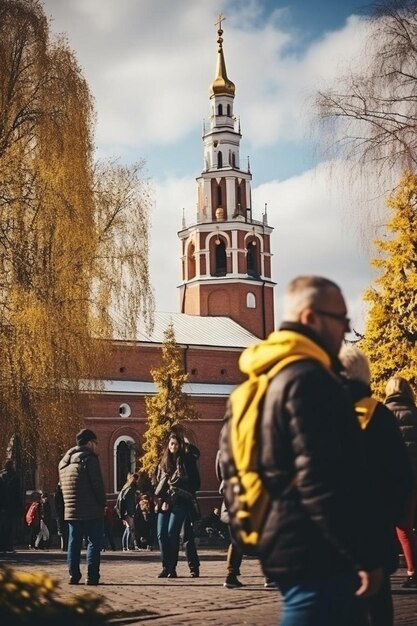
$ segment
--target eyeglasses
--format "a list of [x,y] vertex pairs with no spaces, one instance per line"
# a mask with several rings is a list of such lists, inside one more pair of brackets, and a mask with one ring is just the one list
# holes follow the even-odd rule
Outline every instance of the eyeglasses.
[[341,313],[334,313],[318,309],[314,309],[315,312],[320,315],[334,319],[338,321],[350,329],[350,322],[351,322],[350,318],[345,315],[347,314]]

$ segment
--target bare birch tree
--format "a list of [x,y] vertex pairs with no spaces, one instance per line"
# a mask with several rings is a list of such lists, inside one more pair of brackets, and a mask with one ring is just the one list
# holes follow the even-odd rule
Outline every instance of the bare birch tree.
[[393,168],[398,172],[408,169],[416,169],[417,162],[417,2],[408,0],[390,0],[374,3],[372,15],[368,18],[370,30],[369,39],[362,56],[360,68],[341,77],[337,85],[325,91],[320,91],[317,96],[317,105],[320,119],[325,123],[329,132],[330,145],[337,154],[364,165],[371,164],[373,171],[383,175]]

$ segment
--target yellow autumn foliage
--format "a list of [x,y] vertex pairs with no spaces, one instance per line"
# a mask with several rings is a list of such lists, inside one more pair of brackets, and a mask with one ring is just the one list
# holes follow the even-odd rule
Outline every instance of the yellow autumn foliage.
[[95,117],[93,99],[74,54],[64,37],[53,39],[41,3],[36,0],[0,0],[0,344],[0,458],[4,455],[12,435],[20,445],[24,459],[56,464],[59,454],[73,442],[74,434],[81,424],[80,394],[83,379],[99,380],[105,357],[105,340],[125,331],[133,339],[141,312],[149,316],[153,303],[148,270],[148,224],[151,199],[149,186],[142,176],[143,163],[121,168],[116,161],[94,163],[94,131]]
[[139,461],[140,469],[152,478],[155,473],[168,439],[170,433],[174,427],[182,432],[189,438],[193,437],[190,421],[198,419],[198,415],[192,403],[186,393],[182,390],[184,385],[188,380],[188,375],[184,370],[181,349],[176,342],[174,329],[171,323],[164,333],[160,366],[150,371],[158,392],[153,396],[146,396],[147,429],[144,435],[143,450],[144,454]]
[[102,598],[85,593],[64,601],[57,595],[58,583],[43,573],[27,573],[17,571],[10,567],[0,566],[0,622],[8,626],[20,626],[38,624],[45,626],[53,626],[58,623],[62,626],[71,626],[75,623],[80,626],[96,626],[108,623],[112,614],[101,611],[104,603]]
[[373,284],[364,295],[370,306],[364,337],[359,345],[370,358],[373,386],[376,393],[383,400],[386,381],[393,375],[402,375],[417,389],[417,353],[416,349],[417,335],[417,175],[408,171],[403,176],[396,191],[387,201],[391,214],[387,227],[387,237],[374,242],[379,254],[371,263],[379,273]]

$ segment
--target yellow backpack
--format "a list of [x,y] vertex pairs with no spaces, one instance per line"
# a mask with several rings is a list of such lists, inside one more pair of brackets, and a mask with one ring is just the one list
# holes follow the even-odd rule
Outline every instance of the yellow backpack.
[[261,414],[262,403],[270,381],[275,376],[286,366],[296,361],[305,360],[310,357],[299,355],[291,355],[278,362],[268,371],[256,376],[252,376],[233,391],[230,397],[227,418],[222,430],[220,441],[222,474],[224,481],[224,497],[229,517],[234,543],[246,554],[256,554],[263,526],[270,503],[270,497],[262,481],[259,471],[259,462],[258,427]]
[[366,430],[369,424],[372,419],[374,412],[379,402],[375,398],[369,397],[365,397],[355,403],[355,412],[360,426],[362,430]]

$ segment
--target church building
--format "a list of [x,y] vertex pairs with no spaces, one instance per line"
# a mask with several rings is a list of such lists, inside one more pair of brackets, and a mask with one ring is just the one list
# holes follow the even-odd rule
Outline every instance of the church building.
[[107,491],[110,499],[120,490],[127,472],[134,469],[146,427],[145,397],[157,392],[149,370],[160,365],[162,343],[168,324],[173,323],[176,340],[182,351],[184,368],[190,380],[183,389],[190,397],[201,419],[192,423],[196,444],[201,451],[200,466],[202,485],[199,500],[204,512],[209,511],[218,496],[218,484],[214,467],[219,435],[227,399],[233,388],[244,379],[238,368],[238,359],[243,349],[274,331],[274,283],[271,278],[271,257],[270,238],[273,228],[268,225],[266,211],[261,220],[254,219],[252,214],[251,175],[249,161],[242,167],[240,155],[241,128],[240,119],[234,114],[235,84],[228,78],[223,47],[223,31],[219,19],[216,75],[209,89],[210,115],[203,133],[203,170],[197,179],[197,211],[193,223],[183,223],[178,235],[180,244],[180,260],[179,313],[155,312],[155,323],[151,334],[143,330],[135,341],[112,341],[108,363],[99,391],[84,395],[84,414],[86,426],[97,433],[100,444],[100,458]]

